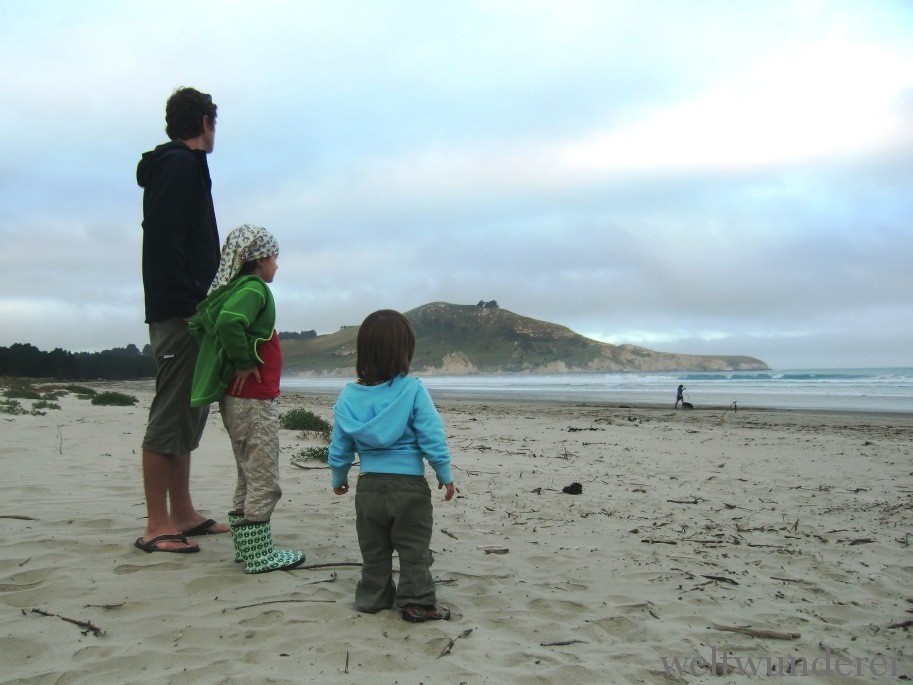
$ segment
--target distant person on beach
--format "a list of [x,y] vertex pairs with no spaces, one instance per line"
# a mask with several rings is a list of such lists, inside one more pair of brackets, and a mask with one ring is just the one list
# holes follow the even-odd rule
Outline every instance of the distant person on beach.
[[[435,585],[430,570],[433,559],[430,547],[433,520],[430,488],[425,478],[424,457],[437,475],[438,489],[445,488],[445,502],[453,498],[455,490],[442,420],[425,386],[416,378],[407,376],[415,347],[415,334],[407,318],[394,310],[379,310],[366,317],[357,334],[356,361],[357,382],[347,383],[334,406],[335,420],[329,454],[333,491],[340,496],[349,491],[348,476],[356,451],[360,458],[360,471],[355,498],[356,530],[363,559],[362,576],[355,590],[355,609],[372,614],[396,606],[408,622],[450,619],[450,611],[436,604]],[[395,549],[399,556],[399,587],[392,580],[392,555]]]
[[134,545],[146,552],[198,553],[199,545],[187,537],[228,532],[228,527],[200,514],[193,505],[189,485],[191,452],[199,446],[209,409],[190,407],[190,388],[198,346],[188,331],[187,319],[195,313],[196,305],[204,298],[218,266],[220,245],[212,197],[207,156],[214,148],[217,107],[210,96],[191,88],[178,88],[166,102],[166,132],[171,141],[143,154],[137,168],[137,182],[143,189],[143,216],[142,269],[145,298],[145,318],[157,367],[156,386],[142,447],[142,464],[147,513],[144,535]]
[[677,394],[675,404],[675,408],[678,408],[680,403],[682,404],[682,408],[684,408],[684,400],[683,393],[686,387],[680,384],[677,389]]
[[276,239],[264,228],[244,225],[231,231],[226,239],[218,271],[206,299],[198,306],[198,315],[190,321],[190,332],[201,342],[193,377],[190,404],[196,408],[218,401],[224,425],[229,436],[237,465],[237,481],[232,510],[228,516],[237,560],[245,562],[245,573],[260,573],[297,567],[305,560],[304,552],[275,549],[273,542],[270,518],[281,495],[279,483],[279,427],[278,400],[282,361],[281,347],[275,327],[275,304],[269,286],[276,274],[279,249]]

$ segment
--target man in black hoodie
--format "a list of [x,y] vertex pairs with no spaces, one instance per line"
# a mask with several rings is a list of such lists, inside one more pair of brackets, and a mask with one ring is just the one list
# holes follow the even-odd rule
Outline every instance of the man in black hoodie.
[[228,532],[228,527],[200,514],[193,506],[189,489],[190,453],[199,445],[209,408],[190,408],[190,389],[198,345],[188,331],[187,321],[195,312],[197,304],[205,297],[220,262],[220,245],[212,197],[207,155],[214,150],[216,109],[211,97],[192,88],[178,88],[166,103],[166,132],[171,140],[144,154],[137,168],[137,182],[143,189],[143,249],[142,262],[146,319],[157,366],[156,389],[142,446],[143,474],[148,517],[144,535],[136,540],[135,546],[147,552],[199,552],[199,545],[186,536]]

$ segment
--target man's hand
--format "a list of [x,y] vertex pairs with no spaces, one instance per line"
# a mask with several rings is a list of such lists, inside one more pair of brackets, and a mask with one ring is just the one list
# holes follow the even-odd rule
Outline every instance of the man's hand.
[[261,378],[257,367],[246,370],[236,370],[233,378],[230,384],[231,393],[235,395],[240,394],[247,380],[250,376],[254,376],[257,382],[261,383]]
[[446,484],[444,484],[439,481],[438,485],[438,489],[446,488],[444,500],[448,501],[452,499],[455,493],[455,487],[453,482]]

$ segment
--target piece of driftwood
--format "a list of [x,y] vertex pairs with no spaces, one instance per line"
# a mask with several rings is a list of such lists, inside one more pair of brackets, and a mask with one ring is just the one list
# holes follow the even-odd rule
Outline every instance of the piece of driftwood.
[[589,644],[585,641],[575,639],[570,640],[552,642],[540,643],[540,646],[544,647],[557,646],[566,646],[574,644]]
[[792,640],[799,639],[802,634],[793,632],[784,632],[762,629],[756,629],[745,626],[722,626],[712,623],[711,628],[717,630],[742,634],[747,636],[767,639],[786,640]]
[[784,577],[771,577],[771,579],[780,581],[785,582],[790,582],[799,583],[810,584],[813,582],[805,579],[795,579]]
[[653,539],[642,539],[641,542],[651,544],[659,544],[676,545],[678,544],[675,540]]
[[22,520],[31,521],[35,521],[40,520],[35,517],[30,516],[26,515],[0,515],[0,518],[9,519]]
[[473,628],[469,628],[459,633],[456,637],[452,638],[438,656],[437,658],[441,658],[446,655],[450,653],[457,640],[468,636],[473,632]]
[[300,570],[309,570],[322,568],[341,567],[346,566],[361,567],[363,562],[328,562],[326,563],[322,563],[298,566],[293,569],[288,569],[289,571]]
[[863,544],[873,543],[876,541],[871,538],[860,538],[849,541],[849,546],[853,546]]
[[739,585],[738,582],[727,577],[714,575],[702,575],[700,576],[711,580],[723,582],[728,583],[734,585]]
[[234,607],[234,610],[238,610],[253,607],[281,603],[335,603],[336,600],[301,599],[287,599],[285,600],[272,600],[251,604]]
[[126,602],[122,602],[117,604],[88,604],[84,605],[84,608],[100,608],[106,610],[111,610],[120,608],[124,606]]
[[105,634],[104,630],[92,624],[91,621],[83,621],[66,617],[39,609],[32,608],[30,612],[49,617],[56,617],[66,622],[74,624],[83,629],[82,634],[86,635],[90,632],[97,637],[99,637]]
[[447,529],[442,528],[441,531],[444,534],[453,539],[458,539],[458,537]]
[[681,504],[698,504],[699,502],[698,498],[694,498],[689,500],[682,500],[668,499],[667,502]]

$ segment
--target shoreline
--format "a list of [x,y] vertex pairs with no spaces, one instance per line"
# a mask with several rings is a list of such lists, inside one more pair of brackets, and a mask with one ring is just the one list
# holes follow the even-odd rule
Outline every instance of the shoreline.
[[[315,435],[281,430],[281,499],[272,521],[277,545],[307,551],[305,569],[247,576],[234,563],[229,535],[200,537],[201,554],[144,554],[131,545],[142,531],[144,512],[139,449],[154,381],[84,382],[86,386],[137,395],[134,407],[94,406],[69,394],[43,416],[0,416],[0,649],[7,679],[17,682],[264,682],[328,682],[351,676],[380,684],[434,682],[442,677],[465,683],[688,683],[711,667],[730,668],[726,682],[755,682],[737,671],[733,659],[778,659],[809,667],[804,683],[897,683],[897,676],[866,672],[863,679],[811,670],[816,659],[885,660],[913,678],[909,633],[902,627],[913,609],[909,557],[913,536],[913,416],[782,410],[744,410],[721,419],[716,411],[561,402],[438,400],[454,461],[457,497],[446,504],[431,483],[435,521],[432,542],[438,601],[453,610],[453,621],[413,626],[391,610],[368,616],[354,611],[354,590],[360,557],[355,531],[353,497],[332,495],[326,466],[294,467],[292,457],[320,441]],[[230,505],[236,467],[215,408],[192,468],[192,491],[200,511],[222,520]],[[280,412],[302,407],[332,421],[333,394],[287,394],[280,397]],[[57,617],[88,621],[105,632],[99,638]],[[561,491],[575,481],[583,486],[580,496]]]

